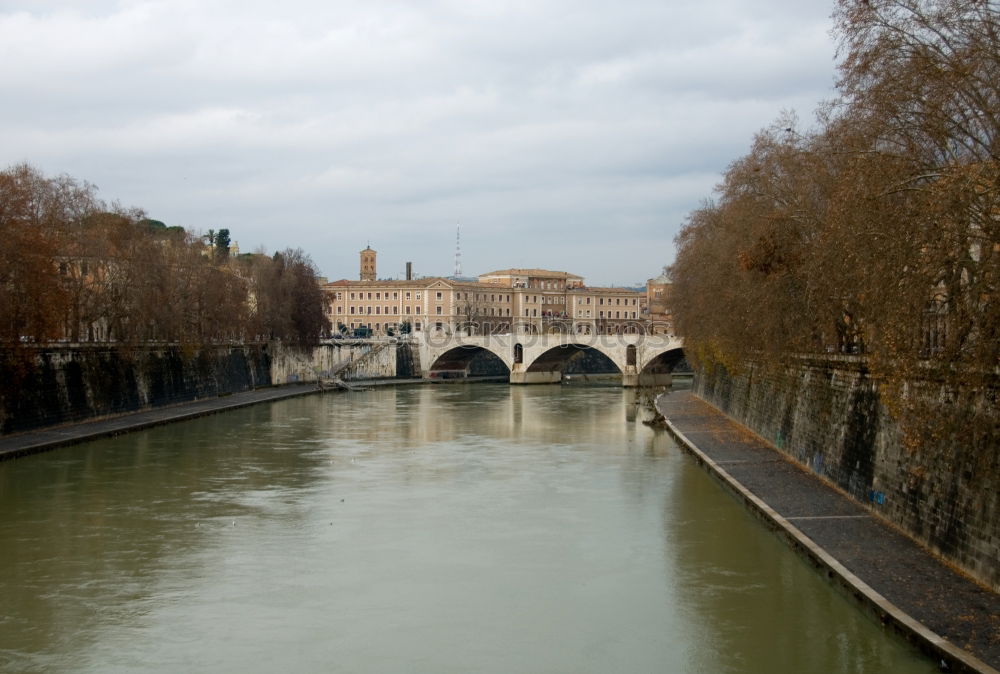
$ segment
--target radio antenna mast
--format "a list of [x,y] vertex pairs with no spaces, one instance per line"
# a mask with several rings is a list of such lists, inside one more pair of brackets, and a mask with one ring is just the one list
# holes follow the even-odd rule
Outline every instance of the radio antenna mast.
[[460,246],[460,225],[456,225],[456,241],[455,262],[454,277],[462,277],[461,253]]

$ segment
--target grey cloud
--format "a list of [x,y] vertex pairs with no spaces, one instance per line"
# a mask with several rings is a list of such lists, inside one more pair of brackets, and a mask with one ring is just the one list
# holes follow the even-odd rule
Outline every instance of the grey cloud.
[[462,222],[466,271],[521,265],[572,269],[596,283],[641,281],[671,259],[673,237],[687,212],[708,196],[726,164],[748,148],[753,132],[790,107],[806,119],[816,102],[830,95],[834,72],[826,3],[723,1],[695,3],[543,0],[504,3],[428,2],[347,2],[188,0],[87,3],[68,2],[5,3],[0,11],[0,60],[17,66],[0,70],[0,87],[18,104],[0,108],[0,162],[32,161],[48,172],[66,172],[100,185],[104,197],[145,207],[155,218],[197,229],[229,227],[243,248],[303,246],[329,276],[353,276],[357,251],[371,240],[387,273],[411,258],[423,274],[450,272],[456,222]]

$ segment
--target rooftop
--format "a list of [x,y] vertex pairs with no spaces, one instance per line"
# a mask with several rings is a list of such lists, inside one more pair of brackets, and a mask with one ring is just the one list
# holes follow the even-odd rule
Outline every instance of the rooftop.
[[566,272],[532,268],[513,268],[488,272],[479,275],[480,278],[494,276],[520,276],[571,279],[581,279],[584,277]]
[[644,290],[640,290],[629,287],[580,287],[567,289],[567,293],[582,294],[592,293],[601,294],[644,294]]
[[325,285],[328,287],[333,286],[341,287],[346,286],[387,287],[426,287],[440,281],[451,284],[454,283],[443,278],[435,277],[423,277],[418,279],[408,280],[381,279],[375,280],[357,280],[343,279],[331,282]]

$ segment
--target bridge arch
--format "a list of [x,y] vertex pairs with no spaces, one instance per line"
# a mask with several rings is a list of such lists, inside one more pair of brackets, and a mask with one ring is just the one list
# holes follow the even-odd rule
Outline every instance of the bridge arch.
[[682,348],[677,346],[648,354],[650,356],[640,368],[636,368],[635,383],[640,386],[667,386],[672,383],[673,371],[679,363],[684,362],[685,356]]
[[445,350],[433,360],[428,369],[428,377],[433,378],[462,378],[472,376],[510,376],[510,367],[500,355],[489,348],[479,345],[462,344]]
[[653,352],[640,369],[640,374],[661,373],[669,373],[673,371],[676,366],[685,361],[685,355],[683,349],[678,346],[654,353]]
[[622,364],[616,361],[613,355],[597,346],[572,342],[554,345],[535,355],[525,368],[525,372],[561,372],[574,359],[581,357],[586,357],[597,360],[599,366],[604,364],[605,368],[599,367],[596,371],[609,371],[608,366],[615,372],[623,372]]

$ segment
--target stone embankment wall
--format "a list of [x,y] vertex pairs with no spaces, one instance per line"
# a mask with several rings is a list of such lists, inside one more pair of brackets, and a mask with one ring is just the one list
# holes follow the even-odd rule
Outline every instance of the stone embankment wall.
[[345,380],[358,380],[367,379],[390,378],[397,376],[397,366],[396,344],[379,344],[367,352],[362,358],[358,358],[340,373],[340,377]]
[[409,344],[356,342],[305,347],[275,344],[183,346],[179,345],[70,345],[22,346],[0,350],[0,435],[255,389],[261,387],[336,377],[358,379],[419,376],[419,365],[414,358]]
[[[1000,451],[979,436],[957,429],[946,437],[906,443],[897,423],[880,398],[879,389],[859,358],[843,357],[798,362],[780,369],[751,364],[735,375],[720,367],[696,373],[694,388],[696,393],[779,448],[807,468],[832,482],[862,503],[974,577],[1000,592]],[[942,402],[939,413],[949,414]]]
[[403,342],[346,341],[338,343],[328,343],[311,347],[284,346],[272,348],[271,373],[272,381],[277,384],[307,382],[338,377],[345,380],[357,380],[420,376],[419,365],[414,362],[414,356],[410,344]]
[[317,381],[317,379],[341,376],[344,370],[365,357],[373,348],[373,342],[347,342],[335,344],[324,344],[315,346],[301,347],[289,345],[278,345],[272,348],[271,377],[274,384],[282,384]]
[[25,346],[0,350],[0,433],[4,434],[248,390],[271,384],[271,358],[267,345],[210,346],[194,348],[173,345],[130,347],[115,345],[60,345],[43,347]]

